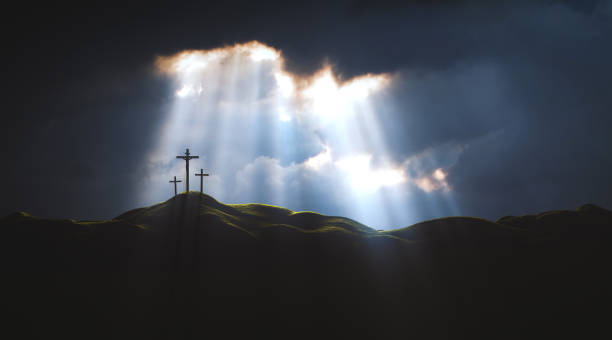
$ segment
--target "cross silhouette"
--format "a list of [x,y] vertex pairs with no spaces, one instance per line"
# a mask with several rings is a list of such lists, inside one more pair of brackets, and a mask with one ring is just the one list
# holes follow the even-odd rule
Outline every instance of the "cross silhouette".
[[174,183],[174,194],[176,197],[177,193],[177,184],[178,182],[182,182],[181,180],[177,180],[176,177],[177,176],[174,176],[174,180],[169,181],[169,183]]
[[189,148],[187,148],[184,156],[176,156],[177,159],[182,159],[186,161],[186,185],[185,185],[187,194],[189,191],[189,160],[192,159],[197,159],[200,157],[198,156],[191,156],[189,150]]
[[200,192],[203,193],[203,177],[205,176],[209,176],[209,174],[207,174],[203,173],[203,169],[201,169],[200,173],[196,173],[195,175],[200,177]]

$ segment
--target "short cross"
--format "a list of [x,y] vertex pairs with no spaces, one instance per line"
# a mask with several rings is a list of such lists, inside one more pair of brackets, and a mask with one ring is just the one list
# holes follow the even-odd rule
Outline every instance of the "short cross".
[[200,157],[198,156],[191,156],[188,148],[187,148],[184,156],[176,156],[177,159],[182,159],[186,161],[186,185],[185,185],[187,194],[189,191],[189,160],[192,159],[197,159]]
[[176,197],[177,193],[177,184],[178,182],[182,182],[181,180],[177,180],[176,177],[177,176],[174,176],[174,180],[169,181],[170,183],[174,183],[174,194]]
[[209,174],[207,174],[203,173],[203,169],[201,169],[200,173],[196,173],[195,175],[200,177],[200,192],[203,193],[203,177],[205,176],[209,176]]

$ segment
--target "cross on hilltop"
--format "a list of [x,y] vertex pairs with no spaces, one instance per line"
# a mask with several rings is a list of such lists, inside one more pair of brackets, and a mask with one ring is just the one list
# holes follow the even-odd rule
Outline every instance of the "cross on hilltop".
[[187,148],[184,156],[176,156],[177,159],[182,159],[186,161],[186,172],[185,191],[189,193],[189,160],[192,159],[199,159],[199,156],[191,156],[189,150],[189,148]]
[[203,193],[203,177],[205,176],[209,176],[209,174],[203,172],[203,169],[201,169],[200,173],[196,173],[195,175],[200,177],[200,192]]
[[[190,154],[189,148],[187,147],[184,155],[176,156],[176,159],[181,159],[185,160],[186,164],[185,190],[187,192],[189,192],[189,161],[192,159],[199,159],[199,156],[194,156]],[[203,169],[200,169],[200,172],[195,174],[196,176],[200,177],[200,192],[203,193],[203,177],[210,175],[208,173],[204,173]],[[176,183],[182,181],[176,180],[176,176],[174,176],[174,181],[170,181],[170,183],[174,183],[175,189],[175,196],[176,194]]]
[[181,180],[177,180],[176,177],[177,176],[174,176],[174,180],[169,181],[169,183],[173,183],[174,185],[174,194],[176,197],[177,193],[177,183],[182,182]]

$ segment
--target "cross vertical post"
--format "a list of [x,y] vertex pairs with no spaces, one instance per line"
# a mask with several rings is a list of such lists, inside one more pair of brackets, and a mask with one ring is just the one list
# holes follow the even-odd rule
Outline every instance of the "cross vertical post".
[[186,161],[186,179],[185,184],[186,192],[189,192],[189,160],[192,159],[197,159],[200,157],[198,156],[191,156],[189,150],[189,148],[187,148],[184,156],[176,156],[177,159],[182,159]]
[[176,177],[177,176],[174,176],[174,180],[169,181],[169,182],[174,184],[174,196],[178,195],[177,194],[177,184],[178,182],[182,182],[181,180],[177,180]]
[[209,174],[207,174],[203,173],[203,169],[201,169],[200,173],[196,173],[195,175],[200,177],[200,192],[203,193],[203,177],[205,176],[209,176]]

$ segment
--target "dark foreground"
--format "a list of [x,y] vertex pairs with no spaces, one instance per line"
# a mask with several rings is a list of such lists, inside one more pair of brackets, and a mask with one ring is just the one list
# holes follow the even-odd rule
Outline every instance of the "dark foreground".
[[589,338],[610,336],[609,320],[612,298],[612,277],[610,273],[612,230],[612,212],[589,204],[574,211],[547,212],[536,216],[506,217],[494,222],[471,218],[452,218],[430,221],[389,232],[377,232],[354,221],[262,205],[224,205],[207,196],[189,192],[153,207],[133,210],[107,222],[85,222],[38,219],[19,212],[0,220],[1,281],[3,314],[0,331],[4,338],[122,339],[281,338],[377,338],[485,338],[499,339],[568,337]]

